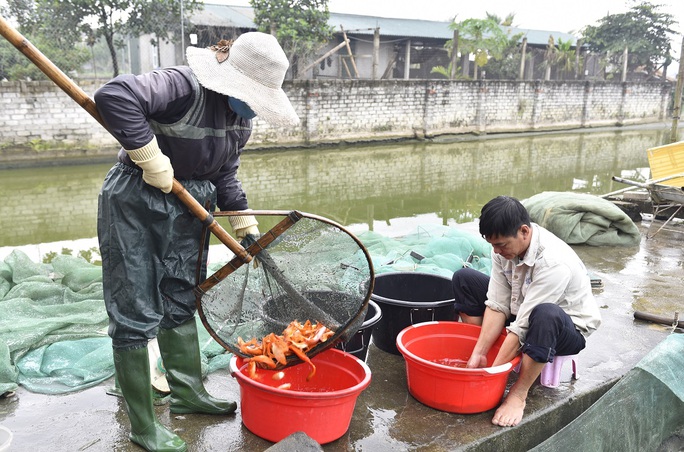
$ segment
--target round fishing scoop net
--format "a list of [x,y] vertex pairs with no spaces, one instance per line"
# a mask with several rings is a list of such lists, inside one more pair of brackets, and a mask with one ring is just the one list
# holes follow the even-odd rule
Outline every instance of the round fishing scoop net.
[[[310,358],[340,341],[346,341],[358,331],[365,318],[374,278],[370,256],[360,241],[343,227],[324,218],[300,212],[252,211],[256,215],[285,216],[280,222],[258,238],[250,236],[242,244],[253,258],[253,262],[245,263],[235,256],[196,288],[198,312],[207,330],[224,348],[244,358],[253,357],[239,344],[255,339],[260,341],[270,334],[281,335],[295,321],[302,325],[325,326],[327,334],[324,341],[315,343],[304,354]],[[277,369],[302,361],[296,354],[289,354],[284,362],[275,362]],[[216,217],[231,213],[217,212]],[[260,218],[260,224],[268,223]]]

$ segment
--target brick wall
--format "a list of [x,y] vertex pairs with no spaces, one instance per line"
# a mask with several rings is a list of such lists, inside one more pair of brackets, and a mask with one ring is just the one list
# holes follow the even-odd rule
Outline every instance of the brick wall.
[[[561,129],[654,122],[664,119],[672,88],[670,84],[657,84],[588,82],[446,81],[307,80],[287,82],[284,87],[301,119],[301,126],[285,130],[271,127],[257,118],[250,146],[255,147],[429,136],[444,134],[485,133]],[[114,153],[118,146],[107,132],[76,103],[51,82],[0,82],[0,162],[26,159],[55,158],[82,158]],[[84,81],[80,87],[91,96],[98,86]]]

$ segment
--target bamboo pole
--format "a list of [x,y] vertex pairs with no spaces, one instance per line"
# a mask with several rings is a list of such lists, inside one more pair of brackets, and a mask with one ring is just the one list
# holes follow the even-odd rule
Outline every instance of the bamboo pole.
[[319,58],[303,69],[298,73],[298,77],[301,76],[314,66],[335,53],[340,49],[348,43],[345,41],[336,46],[336,47],[332,49]]
[[342,64],[346,72],[349,79],[352,79],[353,77],[350,70],[346,60],[342,59]]
[[643,320],[664,325],[671,326],[674,328],[684,328],[684,321],[679,319],[679,312],[675,311],[673,317],[663,316],[641,311],[635,311],[633,315],[635,319]]
[[359,78],[359,74],[354,58],[349,42],[349,40],[345,31],[342,25],[340,25],[340,28],[343,34],[343,38],[346,44],[346,45],[352,66],[354,70],[355,75],[357,79]]
[[390,79],[396,62],[397,56],[397,52],[394,52],[394,53],[389,61],[385,70],[381,78],[382,79]]

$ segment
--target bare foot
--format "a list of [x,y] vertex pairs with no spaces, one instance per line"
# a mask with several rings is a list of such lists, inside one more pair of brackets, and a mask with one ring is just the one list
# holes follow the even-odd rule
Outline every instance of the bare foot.
[[525,406],[526,407],[525,398],[510,392],[501,405],[496,411],[492,421],[493,424],[505,427],[515,426],[519,424],[522,419]]

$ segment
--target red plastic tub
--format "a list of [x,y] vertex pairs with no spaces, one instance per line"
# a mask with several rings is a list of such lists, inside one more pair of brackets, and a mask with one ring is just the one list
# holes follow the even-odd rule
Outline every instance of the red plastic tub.
[[[352,355],[336,349],[329,349],[311,358],[316,367],[316,373],[309,382],[305,380],[310,371],[308,364],[300,364],[288,367],[280,371],[257,369],[257,378],[253,379],[247,373],[247,364],[243,358],[235,356],[230,360],[230,371],[240,384],[242,421],[246,428],[259,437],[273,442],[277,442],[298,431],[302,431],[319,443],[323,444],[339,439],[348,430],[356,401],[360,393],[369,386],[372,372],[364,362]],[[288,389],[278,389],[283,384],[292,386]]]
[[[480,327],[459,322],[447,321],[421,323],[410,326],[402,330],[397,337],[397,347],[405,360],[408,386],[410,394],[423,404],[442,411],[464,414],[484,412],[497,406],[503,397],[509,374],[520,361],[519,355],[511,361],[500,366],[474,369],[454,366],[458,363],[465,364],[472,353],[480,331]],[[505,338],[505,332],[502,332],[487,356],[488,364],[492,364]]]

